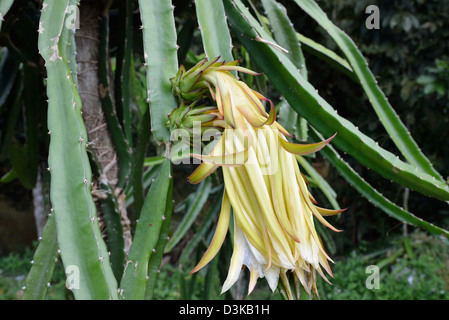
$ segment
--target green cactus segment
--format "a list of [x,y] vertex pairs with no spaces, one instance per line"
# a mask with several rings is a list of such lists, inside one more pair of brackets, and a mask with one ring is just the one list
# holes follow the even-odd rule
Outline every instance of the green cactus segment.
[[[416,216],[400,207],[386,198],[368,183],[352,168],[344,161],[333,147],[328,145],[320,151],[332,165],[336,167],[343,178],[349,182],[352,186],[356,190],[375,206],[379,208],[392,217],[398,220],[414,226],[419,227],[435,235],[441,235],[449,239],[449,231],[446,230],[432,224]],[[323,137],[313,130],[312,129],[311,135],[315,141],[319,141]]]
[[[300,42],[298,40],[297,35],[292,23],[287,15],[287,12],[284,6],[274,0],[262,0],[262,3],[269,21],[275,39],[278,45],[288,51],[286,55],[298,69],[304,79],[308,80],[307,70],[304,56],[302,51]],[[300,137],[304,142],[307,138],[307,123],[304,118],[301,118],[299,123],[300,131]],[[298,115],[289,105],[287,110],[284,109],[284,113],[287,113],[288,121],[292,121],[296,126]]]
[[166,244],[168,240],[168,235],[170,227],[173,208],[173,179],[170,179],[170,183],[168,191],[168,195],[166,201],[166,205],[165,212],[164,216],[165,218],[162,225],[159,237],[156,247],[156,251],[151,256],[148,265],[148,278],[146,287],[145,298],[147,300],[153,299],[154,289],[157,277],[163,256]]
[[[222,1],[199,0],[195,0],[195,2],[197,17],[202,37],[203,45],[207,58],[210,60],[220,56],[220,61],[224,61],[228,62],[233,61],[232,48],[232,40],[229,32]],[[234,71],[233,74],[237,74]]]
[[52,277],[57,257],[58,244],[56,234],[56,226],[54,216],[51,214],[48,219],[42,232],[42,237],[33,258],[33,263],[26,279],[24,293],[22,297],[23,300],[44,300],[46,296],[48,287]]
[[365,59],[351,38],[335,25],[332,22],[317,4],[314,0],[295,0],[298,6],[302,8],[305,12],[324,28],[337,44],[350,63],[373,107],[383,125],[398,148],[410,163],[429,175],[433,176],[442,183],[444,180],[441,176],[433,167],[431,163],[428,159],[421,151],[419,147],[411,136],[408,130],[387,100],[386,96],[379,87],[375,78],[371,72]]
[[152,183],[147,195],[138,220],[134,237],[126,263],[124,273],[120,285],[119,294],[122,299],[135,300],[139,300],[144,298],[147,284],[148,269],[150,258],[158,249],[157,247],[161,232],[163,232],[163,226],[166,219],[167,203],[171,201],[170,196],[170,185],[172,184],[171,161],[167,157],[161,166],[159,174]]
[[278,45],[287,50],[287,56],[300,71],[303,77],[307,80],[307,69],[306,69],[304,56],[301,48],[301,44],[298,40],[297,35],[292,23],[287,15],[287,12],[284,6],[274,0],[262,0],[263,5],[272,29],[274,37]]
[[4,18],[7,13],[12,5],[14,1],[15,0],[1,0],[0,3],[0,29],[1,29]]
[[336,111],[318,94],[313,86],[303,78],[297,69],[288,58],[274,46],[272,40],[250,14],[240,1],[225,0],[224,2],[230,25],[239,41],[243,44],[274,85],[296,111],[302,116],[315,128],[327,137],[337,133],[337,137],[333,140],[333,144],[343,151],[351,155],[361,163],[379,173],[385,177],[423,194],[443,200],[449,200],[449,186],[433,177],[402,161],[392,153],[382,148],[373,140],[361,132],[348,120],[338,115]]
[[126,137],[123,131],[116,113],[111,95],[109,79],[110,74],[108,60],[109,56],[108,52],[109,46],[109,11],[105,10],[102,18],[100,42],[99,63],[100,97],[109,132],[114,145],[117,156],[119,167],[119,174],[117,186],[119,188],[124,188],[130,176],[132,163],[132,150]]
[[167,116],[176,106],[176,102],[173,96],[170,78],[174,77],[178,70],[176,35],[176,31],[173,12],[174,8],[171,3],[171,0],[140,0],[139,3],[142,25],[145,65],[147,69],[147,92],[150,109],[151,126],[155,137],[159,142],[170,141],[170,135],[169,130],[164,126],[167,120]]
[[65,44],[61,39],[66,29],[66,17],[71,1],[44,1],[39,26],[39,49],[42,56],[45,60],[47,70],[48,122],[48,127],[50,135],[50,142],[48,162],[51,178],[50,198],[52,203],[57,229],[57,237],[63,263],[66,269],[70,268],[73,272],[68,279],[68,283],[77,299],[117,299],[117,285],[109,261],[109,256],[99,228],[95,206],[91,194],[91,180],[92,174],[86,150],[87,134],[81,114],[81,100],[78,93],[68,64],[74,57],[67,57],[67,51],[62,48]]
[[322,60],[329,65],[342,72],[348,76],[351,79],[358,82],[358,78],[354,73],[350,64],[343,58],[330,49],[299,33],[297,33],[297,37],[301,44],[304,50]]

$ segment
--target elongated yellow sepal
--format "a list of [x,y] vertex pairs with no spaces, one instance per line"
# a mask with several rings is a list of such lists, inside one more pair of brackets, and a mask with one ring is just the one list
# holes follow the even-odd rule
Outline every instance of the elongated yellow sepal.
[[204,180],[207,177],[213,173],[219,166],[203,162],[198,166],[192,174],[188,177],[188,181],[193,184],[197,184]]
[[336,232],[342,232],[343,230],[338,229],[333,226],[326,220],[323,217],[317,210],[315,206],[311,205],[309,207],[311,210],[313,214],[323,225]]
[[258,279],[260,275],[257,269],[257,267],[253,266],[252,267],[250,273],[250,279],[248,287],[248,294],[249,296],[254,289],[256,285]]
[[347,210],[347,208],[338,210],[327,209],[315,206],[315,207],[319,213],[323,216],[333,216],[343,212]]
[[296,155],[305,155],[317,152],[327,145],[336,135],[335,133],[333,136],[321,142],[309,144],[298,144],[292,143],[287,141],[281,137],[279,137],[279,141],[280,141],[284,149],[289,152]]
[[205,266],[213,259],[220,249],[226,237],[229,225],[230,215],[231,209],[231,205],[228,197],[226,191],[224,191],[221,210],[218,222],[215,231],[214,235],[210,244],[208,248],[202,258],[199,262],[191,272],[191,274],[195,273],[201,269]]
[[258,73],[243,67],[232,65],[227,64],[217,67],[217,70],[222,71],[237,71],[251,75],[255,76],[260,75],[262,74],[260,73]]

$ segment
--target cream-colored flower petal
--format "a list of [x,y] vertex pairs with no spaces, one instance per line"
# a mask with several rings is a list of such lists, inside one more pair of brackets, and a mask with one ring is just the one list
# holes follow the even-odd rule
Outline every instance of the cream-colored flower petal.
[[234,168],[223,168],[223,175],[225,183],[225,187],[231,203],[234,213],[234,218],[239,227],[245,234],[252,245],[258,249],[262,254],[267,255],[267,248],[265,247],[263,238],[261,233],[252,220],[243,208],[240,200],[238,196],[238,192],[236,187],[232,183],[231,171],[236,169]]
[[257,283],[257,281],[260,276],[259,272],[257,267],[253,265],[250,269],[250,278],[248,288],[248,295],[250,295]]
[[243,264],[246,255],[249,250],[246,239],[242,231],[238,226],[235,219],[234,222],[234,250],[232,255],[227,277],[223,285],[222,289],[221,294],[229,290],[232,285],[238,280]]
[[[272,241],[277,243],[278,255],[280,254],[287,257],[288,260],[292,261],[294,260],[292,255],[288,239],[276,217],[272,203],[270,194],[271,194],[267,188],[267,184],[264,179],[261,169],[257,165],[245,164],[252,186],[257,190],[256,196],[261,208],[262,214],[266,223],[270,236],[271,234]],[[255,159],[256,156],[253,150],[250,147],[248,160],[250,163],[257,162]]]
[[285,292],[289,300],[293,300],[293,297],[291,289],[290,283],[287,276],[287,271],[286,269],[282,269],[280,273],[281,278],[283,286],[284,286]]
[[276,290],[278,283],[280,271],[280,268],[276,267],[277,266],[273,266],[266,270],[265,271],[264,275],[268,283],[270,288],[273,292]]
[[[269,176],[271,188],[272,198],[275,213],[281,225],[284,230],[295,242],[299,242],[299,239],[293,229],[288,214],[284,199],[283,190],[283,184],[288,182],[283,180],[282,171],[281,167],[285,165],[282,163],[278,163],[276,170]],[[271,139],[275,137],[273,135],[266,138],[272,142],[269,147],[270,150],[276,150],[276,152],[282,152],[277,145],[277,139]]]

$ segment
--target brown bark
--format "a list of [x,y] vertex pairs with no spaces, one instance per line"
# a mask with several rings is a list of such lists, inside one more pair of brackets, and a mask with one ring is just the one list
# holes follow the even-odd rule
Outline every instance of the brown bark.
[[83,105],[82,112],[88,135],[88,142],[90,146],[95,153],[101,165],[104,174],[112,187],[115,187],[118,177],[118,167],[117,158],[114,146],[108,130],[106,120],[103,113],[100,97],[100,85],[98,71],[99,48],[100,42],[100,28],[102,9],[101,1],[83,1],[80,7],[80,28],[76,33],[76,55],[78,75],[78,88]]

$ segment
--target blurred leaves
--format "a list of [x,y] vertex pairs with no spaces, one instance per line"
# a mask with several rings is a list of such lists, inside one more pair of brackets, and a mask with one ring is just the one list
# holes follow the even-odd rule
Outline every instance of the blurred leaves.
[[423,90],[424,94],[429,95],[436,93],[436,99],[449,98],[449,65],[447,61],[439,59],[435,59],[435,66],[426,68],[426,73],[419,76],[416,80],[417,83],[423,86]]

